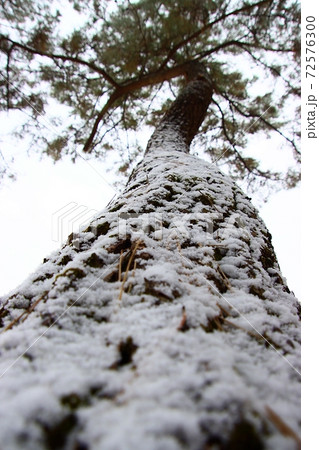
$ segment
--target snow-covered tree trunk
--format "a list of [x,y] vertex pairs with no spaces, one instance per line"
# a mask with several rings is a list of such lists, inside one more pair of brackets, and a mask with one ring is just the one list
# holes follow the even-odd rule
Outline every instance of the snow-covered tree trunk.
[[144,159],[133,173],[123,193],[84,230],[77,235],[71,235],[63,248],[44,261],[36,273],[8,298],[2,300],[0,312],[2,332],[0,336],[0,435],[2,449],[155,449],[255,449],[289,450],[299,447],[300,407],[299,388],[300,376],[299,305],[282,278],[271,242],[271,236],[249,200],[233,182],[215,167],[188,154],[189,145],[204,116],[212,94],[211,85],[202,67],[188,72],[188,83],[165,116],[149,142]]

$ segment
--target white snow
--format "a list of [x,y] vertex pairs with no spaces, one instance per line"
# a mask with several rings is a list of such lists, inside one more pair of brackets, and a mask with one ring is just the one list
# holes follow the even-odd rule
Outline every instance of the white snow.
[[[279,277],[280,270],[272,255],[265,226],[243,193],[225,176],[210,164],[173,149],[157,148],[153,145],[137,169],[121,197],[100,213],[90,229],[83,229],[75,239],[50,256],[29,279],[0,303],[8,313],[1,316],[3,332],[0,336],[0,433],[3,448],[45,448],[60,424],[61,449],[82,445],[97,449],[203,449],[215,437],[227,443],[236,424],[246,421],[261,435],[266,449],[295,449],[296,442],[282,435],[266,415],[266,406],[270,406],[297,435],[300,425],[299,357],[300,345],[297,301]],[[161,235],[155,225],[139,229],[136,214],[149,215],[149,225],[154,225],[154,212],[161,214]],[[118,236],[119,214],[125,222],[126,236]],[[213,228],[204,226],[208,213],[214,215]],[[97,236],[99,227],[109,222],[107,234]],[[122,263],[122,278],[118,281],[119,263]],[[69,428],[63,428],[61,423],[69,423]],[[169,142],[176,138],[168,135]],[[34,304],[34,310],[26,312]]]

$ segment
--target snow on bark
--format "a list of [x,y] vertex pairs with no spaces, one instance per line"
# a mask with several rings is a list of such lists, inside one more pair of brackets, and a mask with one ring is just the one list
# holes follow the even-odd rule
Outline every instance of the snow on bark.
[[2,332],[0,336],[0,435],[3,448],[96,449],[228,449],[297,449],[300,423],[300,344],[299,305],[281,275],[271,243],[271,237],[249,200],[233,182],[215,167],[186,153],[187,143],[181,130],[164,121],[161,132],[155,132],[144,158],[132,175],[123,193],[77,235],[72,234],[62,249],[52,254],[18,290],[2,300],[0,314]]
[[[247,198],[232,181],[209,164],[186,154],[159,149],[156,159],[150,153],[139,166],[122,195],[87,228],[47,260],[34,275],[3,303],[1,337],[1,376],[0,428],[2,445],[7,448],[73,448],[116,449],[141,448],[149,449],[208,448],[235,448],[236,442],[255,443],[253,448],[286,449],[297,448],[292,434],[299,431],[299,330],[298,303],[283,281],[270,241],[270,235]],[[267,407],[284,421],[291,434],[283,435],[275,420],[270,420]]]

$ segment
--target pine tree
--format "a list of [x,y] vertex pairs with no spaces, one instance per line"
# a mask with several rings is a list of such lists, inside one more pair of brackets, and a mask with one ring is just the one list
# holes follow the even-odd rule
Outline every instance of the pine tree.
[[299,304],[281,276],[269,233],[248,198],[229,177],[224,175],[214,166],[189,154],[189,146],[204,118],[213,90],[211,79],[204,66],[190,62],[185,70],[187,83],[160,122],[149,142],[143,159],[131,175],[124,192],[79,233],[70,235],[67,243],[58,251],[45,260],[34,275],[2,302],[1,312],[0,427],[1,442],[4,448],[95,449],[259,449],[298,449],[300,442],[298,435],[300,426],[299,395],[300,367]]
[[[61,7],[72,3],[74,7],[72,16],[82,17],[82,24],[69,33],[64,33],[60,25],[63,15],[52,2],[8,2],[0,5],[4,26],[0,36],[0,110],[22,110],[28,119],[21,129],[21,137],[30,136],[30,151],[38,150],[57,160],[68,154],[74,161],[79,157],[105,157],[111,150],[121,155],[118,167],[129,174],[139,152],[138,145],[130,145],[130,152],[125,152],[122,144],[116,145],[123,130],[127,136],[135,135],[145,125],[155,126],[172,101],[168,96],[177,95],[186,66],[191,61],[200,61],[209,68],[214,84],[214,95],[197,139],[197,147],[206,152],[237,180],[247,179],[252,187],[267,183],[292,187],[298,182],[300,155],[298,146],[299,130],[298,126],[300,85],[300,6],[297,1],[283,0],[230,1],[220,0],[147,0],[114,2],[110,0],[100,1],[61,1]],[[246,152],[248,136],[257,135],[263,140],[270,134],[279,134],[291,160],[285,174],[260,165],[258,152]],[[63,119],[52,114],[53,107],[57,102],[67,110]]]

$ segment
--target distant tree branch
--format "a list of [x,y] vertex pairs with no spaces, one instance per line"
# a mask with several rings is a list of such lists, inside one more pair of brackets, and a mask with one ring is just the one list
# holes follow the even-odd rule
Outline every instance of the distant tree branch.
[[239,14],[239,13],[248,11],[256,7],[262,6],[264,4],[271,3],[273,0],[260,0],[262,1],[249,5],[249,4],[235,10],[223,14],[216,19],[210,22],[191,35],[181,41],[174,46],[169,52],[167,56],[161,65],[160,70],[164,68],[173,56],[178,50],[186,45],[190,42],[198,37],[210,28],[218,23],[223,20],[230,16]]
[[10,59],[13,48],[12,44],[8,49],[7,54],[6,73],[6,94],[7,110],[11,109],[10,108]]
[[212,101],[218,109],[220,111],[222,124],[222,128],[224,135],[232,148],[235,154],[235,158],[237,158],[247,171],[249,173],[268,179],[276,179],[277,174],[272,174],[267,171],[263,171],[257,167],[253,167],[253,168],[248,165],[245,159],[241,154],[238,149],[236,145],[231,138],[228,133],[225,121],[225,115],[219,104],[213,99],[212,100]]
[[279,134],[281,136],[288,142],[290,143],[293,148],[294,151],[298,157],[299,160],[299,158],[301,153],[298,149],[294,141],[287,136],[283,133],[276,127],[268,121],[263,117],[262,116],[258,118],[269,128],[273,130]]
[[115,88],[119,87],[119,84],[103,69],[92,62],[86,61],[80,58],[75,56],[65,55],[50,53],[35,49],[25,44],[20,43],[13,40],[6,36],[1,34],[0,39],[4,39],[12,44],[13,46],[32,54],[47,57],[54,60],[55,59],[63,61],[67,61],[72,62],[89,67],[91,69],[95,72],[101,75]]
[[258,115],[245,112],[239,105],[238,102],[236,102],[229,98],[229,96],[224,92],[219,92],[219,94],[223,96],[236,110],[239,114],[246,118],[251,118],[260,120],[263,123],[269,128],[273,130],[283,137],[288,143],[292,146],[295,153],[298,157],[299,159],[300,153],[294,141],[288,137],[283,133],[274,125],[266,119],[262,115]]
[[300,95],[300,87],[299,89],[291,85],[291,84],[288,80],[284,78],[278,69],[269,65],[256,56],[248,49],[246,49],[246,51],[255,62],[260,65],[274,73],[283,80],[285,84],[289,87],[291,93],[293,93],[296,95]]
[[[144,29],[141,22],[141,19],[138,13],[136,6],[133,4],[132,4],[130,0],[128,0],[128,2],[129,6],[135,17],[137,21],[139,30],[141,34],[143,41],[146,53],[148,54],[149,52],[149,48],[146,35],[145,34]],[[144,73],[145,67],[145,60],[142,67],[141,73]]]
[[84,146],[83,151],[89,153],[92,149],[92,144],[100,123],[105,115],[118,99],[126,95],[130,94],[139,89],[164,82],[176,77],[186,74],[187,69],[191,62],[187,62],[165,70],[160,70],[146,75],[140,78],[141,79],[130,80],[119,86],[111,95],[108,100],[98,114],[94,123],[90,134]]
[[[249,47],[258,50],[262,50],[280,53],[294,53],[294,49],[278,48],[274,48],[269,46],[265,46],[254,43],[246,42],[242,42],[239,40],[229,40],[231,41],[226,41],[222,43],[215,47],[213,47],[205,51],[199,53],[195,59],[201,59],[219,51],[220,50],[228,47],[235,46],[239,47],[250,54],[250,57],[254,55],[248,49]],[[256,57],[253,58],[257,59]]]
[[103,119],[105,115],[119,98],[124,94],[121,93],[121,89],[116,89],[111,95],[106,103],[102,108],[98,114],[95,120],[90,134],[84,145],[83,150],[85,152],[90,153],[92,150],[92,144],[98,129],[100,123]]

